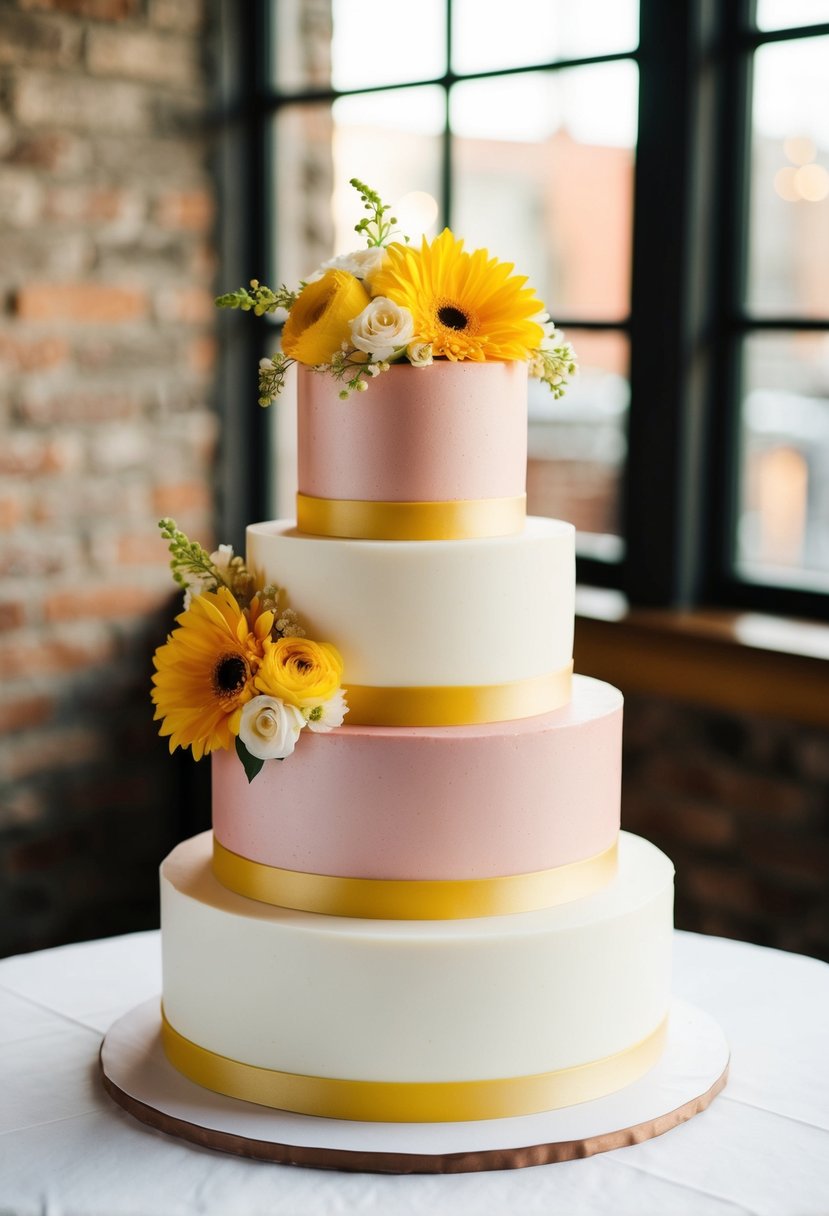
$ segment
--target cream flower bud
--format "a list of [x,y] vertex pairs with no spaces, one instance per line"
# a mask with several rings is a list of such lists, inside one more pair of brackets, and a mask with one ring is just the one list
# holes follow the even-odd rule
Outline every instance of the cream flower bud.
[[345,699],[344,690],[340,689],[327,700],[310,707],[306,707],[303,711],[309,729],[314,732],[325,733],[342,725],[345,715],[348,711]]
[[406,354],[409,361],[413,366],[420,367],[426,367],[433,363],[432,347],[430,343],[422,341],[412,341],[407,347]]
[[339,255],[323,263],[306,281],[311,282],[317,280],[329,269],[343,270],[366,282],[380,267],[386,256],[386,248],[377,246],[366,247],[347,254]]
[[352,342],[357,349],[370,354],[378,363],[387,360],[412,341],[414,330],[413,320],[409,310],[401,307],[385,297],[375,297],[351,323]]
[[282,700],[265,695],[259,695],[246,703],[242,710],[239,737],[249,753],[260,760],[283,759],[292,754],[299,735],[305,724],[305,718],[296,707],[285,704]]

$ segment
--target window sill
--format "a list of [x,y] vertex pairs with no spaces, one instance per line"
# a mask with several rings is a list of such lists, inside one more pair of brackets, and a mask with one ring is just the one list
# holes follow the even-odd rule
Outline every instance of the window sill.
[[710,610],[685,611],[630,609],[620,593],[581,586],[576,595],[575,670],[614,683],[625,693],[645,693],[730,712],[767,715],[806,724],[829,727],[829,625],[756,614]]

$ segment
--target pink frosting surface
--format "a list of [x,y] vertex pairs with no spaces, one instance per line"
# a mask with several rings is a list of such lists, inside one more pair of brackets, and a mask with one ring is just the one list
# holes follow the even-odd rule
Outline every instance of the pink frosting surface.
[[600,853],[613,844],[620,826],[622,695],[609,684],[576,676],[571,704],[546,715],[514,722],[463,727],[417,728],[343,727],[326,735],[304,731],[293,755],[283,762],[269,761],[250,785],[233,751],[213,754],[213,823],[215,835],[225,847],[255,861],[291,870],[340,876],[394,879],[454,879],[516,874],[551,868]]
[[398,363],[377,377],[364,393],[355,393],[346,401],[339,400],[339,385],[330,377],[299,367],[298,424],[298,491],[314,497],[379,501],[445,501],[518,496],[525,492],[527,449],[527,366],[521,362],[473,363],[438,362],[424,369]]

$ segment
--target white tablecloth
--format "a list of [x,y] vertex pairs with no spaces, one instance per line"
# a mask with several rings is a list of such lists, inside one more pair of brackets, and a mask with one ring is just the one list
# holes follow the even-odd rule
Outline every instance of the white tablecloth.
[[99,1081],[98,1052],[102,1035],[118,1016],[160,990],[158,933],[145,933],[21,956],[0,962],[0,1213],[18,1216],[334,1216],[351,1212],[366,1216],[738,1216],[829,1216],[829,966],[810,959],[723,940],[676,933],[674,992],[711,1013],[723,1025],[732,1046],[731,1082],[708,1111],[656,1140],[580,1161],[505,1172],[394,1177],[309,1170],[247,1161],[189,1145],[138,1124],[106,1096]]

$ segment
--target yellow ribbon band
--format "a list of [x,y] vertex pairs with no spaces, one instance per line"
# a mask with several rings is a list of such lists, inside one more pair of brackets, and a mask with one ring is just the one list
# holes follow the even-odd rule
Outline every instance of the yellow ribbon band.
[[490,499],[412,502],[380,501],[319,498],[298,493],[297,498],[297,526],[300,532],[321,536],[376,540],[408,541],[469,539],[517,534],[523,530],[526,513],[526,495]]
[[255,862],[225,848],[214,836],[212,869],[220,884],[242,896],[272,905],[331,916],[379,919],[440,920],[496,916],[529,911],[553,906],[588,896],[611,882],[617,869],[617,844],[589,858],[546,870],[516,875],[462,880],[393,880],[344,877],[294,871]]
[[162,1012],[162,1040],[167,1057],[177,1070],[196,1083],[215,1092],[266,1106],[314,1116],[373,1122],[449,1122],[501,1118],[531,1114],[592,1100],[631,1084],[657,1062],[666,1042],[667,1018],[638,1044],[595,1062],[528,1076],[474,1081],[424,1082],[384,1082],[338,1079],[287,1073],[238,1062],[210,1051],[181,1036],[170,1024]]
[[515,720],[544,714],[567,704],[571,698],[572,663],[566,668],[547,675],[496,685],[465,686],[384,687],[347,684],[348,725],[411,726],[449,726],[483,724]]

